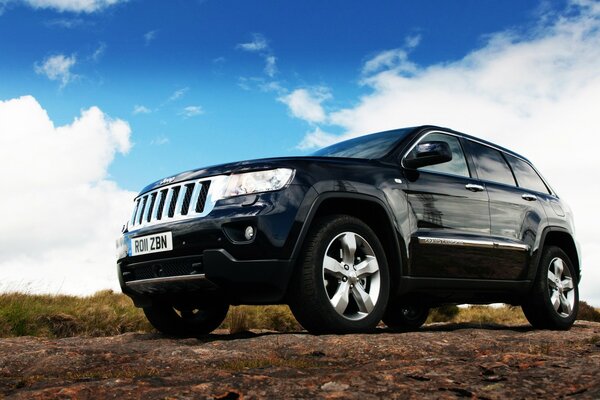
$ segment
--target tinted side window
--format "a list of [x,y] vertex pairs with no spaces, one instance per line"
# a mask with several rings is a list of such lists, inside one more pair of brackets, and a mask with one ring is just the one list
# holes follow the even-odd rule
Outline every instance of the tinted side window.
[[517,180],[518,185],[523,188],[545,193],[549,193],[547,186],[536,172],[529,164],[522,160],[509,155],[505,155],[512,169]]
[[514,186],[516,185],[511,171],[508,165],[499,151],[481,144],[470,141],[467,140],[471,154],[477,167],[477,172],[480,179]]
[[421,141],[442,141],[448,143],[452,153],[452,158],[450,161],[440,164],[418,168],[422,171],[438,172],[450,174],[467,177],[470,177],[469,171],[467,165],[463,151],[459,141],[456,137],[439,133],[432,133],[425,136]]

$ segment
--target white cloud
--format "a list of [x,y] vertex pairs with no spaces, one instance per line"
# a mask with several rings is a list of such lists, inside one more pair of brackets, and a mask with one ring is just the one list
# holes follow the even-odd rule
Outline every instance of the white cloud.
[[148,114],[152,112],[150,109],[142,105],[135,105],[132,113],[135,115],[140,114]]
[[276,57],[271,55],[265,57],[265,66],[264,71],[269,77],[273,77],[277,72],[276,59]]
[[43,61],[41,65],[36,63],[34,66],[35,73],[46,76],[51,80],[57,80],[61,82],[61,88],[65,86],[78,76],[71,72],[71,68],[76,64],[76,59],[75,55],[68,56],[68,57],[62,54],[50,56]]
[[167,144],[171,141],[170,140],[167,136],[161,135],[159,135],[150,141],[150,144],[153,145],[158,145],[158,146]]
[[401,72],[406,74],[410,74],[416,72],[418,67],[416,65],[409,61],[407,52],[403,49],[398,48],[384,51],[376,55],[365,63],[362,70],[363,74],[371,74],[384,69],[388,70],[394,68],[398,73]]
[[157,35],[157,31],[156,30],[152,30],[147,32],[143,35],[144,41],[146,46],[149,46],[151,42],[155,39]]
[[324,122],[326,118],[326,114],[321,104],[332,97],[328,89],[323,87],[319,87],[314,89],[307,89],[303,88],[297,89],[290,93],[290,94],[279,97],[278,100],[288,106],[290,111],[294,117],[305,120],[310,123],[315,123]]
[[46,22],[45,25],[49,27],[58,27],[68,29],[72,29],[92,24],[92,22],[84,20],[80,18],[61,18],[57,19],[53,19]]
[[254,52],[258,52],[268,50],[268,44],[266,38],[260,34],[256,33],[252,35],[253,37],[252,41],[245,43],[239,43],[236,47],[245,51]]
[[265,63],[264,69],[263,70],[265,74],[271,78],[275,76],[278,71],[276,63],[277,59],[274,55],[270,47],[266,38],[262,34],[254,33],[252,41],[245,43],[240,43],[235,48],[254,53],[259,53],[263,59]]
[[100,42],[97,48],[93,53],[91,57],[91,59],[95,62],[99,61],[100,59],[104,54],[106,50],[107,46],[104,42]]
[[177,100],[181,98],[189,91],[189,87],[184,87],[184,88],[176,90],[168,99],[167,101],[169,102]]
[[103,10],[111,6],[128,1],[126,0],[6,0],[4,4],[17,3],[15,4],[22,3],[36,9],[52,9],[61,12],[91,13]]
[[180,114],[188,118],[203,114],[204,112],[203,108],[200,106],[188,106],[184,108]]
[[[520,36],[511,31],[492,34],[484,46],[468,54],[461,60],[423,67],[413,63],[397,49],[383,52],[365,63],[363,84],[372,92],[359,99],[356,106],[336,111],[325,117],[318,113],[319,118],[342,127],[346,133],[337,139],[399,127],[432,124],[446,126],[490,140],[519,152],[532,160],[573,208],[576,217],[577,235],[583,250],[583,280],[581,286],[581,297],[600,307],[600,248],[597,244],[597,200],[600,196],[600,186],[592,181],[600,172],[600,158],[596,152],[600,147],[600,136],[597,132],[600,120],[600,3],[593,1],[572,1],[564,13],[540,16],[540,25]],[[317,131],[305,136],[303,143],[317,143],[321,134]]]
[[127,153],[131,146],[129,125],[124,121],[110,118],[95,106],[85,110],[71,124],[56,126],[36,99],[29,95],[0,102],[0,170],[13,171],[4,175],[4,186],[12,188],[0,195],[0,235],[3,249],[0,253],[0,290],[28,290],[36,292],[87,294],[103,288],[118,288],[115,266],[115,239],[119,236],[120,228],[129,215],[134,194],[124,190],[108,179],[108,168],[117,153]]
[[299,149],[302,150],[312,149],[325,147],[335,143],[339,141],[338,136],[323,131],[318,127],[317,127],[305,136],[303,140],[298,146]]
[[422,38],[421,35],[417,34],[418,35],[407,36],[405,39],[405,46],[407,49],[411,49],[417,47],[420,43]]
[[413,63],[409,61],[409,54],[411,50],[418,46],[421,40],[421,35],[416,35],[412,36],[406,36],[403,47],[389,50],[382,51],[367,61],[365,63],[361,72],[366,75],[375,73],[384,69],[393,69],[397,72],[409,75],[417,71],[417,66]]

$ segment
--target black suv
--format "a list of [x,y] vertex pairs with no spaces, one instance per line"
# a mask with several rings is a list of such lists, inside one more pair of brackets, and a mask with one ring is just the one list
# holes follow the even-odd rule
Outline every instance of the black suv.
[[525,157],[488,142],[446,128],[423,126],[371,134],[335,144],[306,157],[287,157],[238,162],[181,173],[149,185],[135,198],[133,214],[118,242],[118,273],[122,291],[133,299],[156,329],[171,335],[196,335],[211,332],[223,322],[230,304],[289,304],[297,320],[312,333],[347,333],[373,329],[382,319],[389,328],[401,330],[416,329],[425,322],[430,308],[449,303],[505,303],[520,305],[534,328],[569,329],[577,314],[580,264],[571,211]]

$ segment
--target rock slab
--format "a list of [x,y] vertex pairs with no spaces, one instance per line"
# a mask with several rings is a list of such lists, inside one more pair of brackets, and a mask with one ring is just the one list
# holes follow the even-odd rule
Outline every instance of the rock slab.
[[0,339],[0,399],[210,399],[316,398],[333,399],[449,399],[460,398],[483,399],[530,398],[600,399],[600,323],[578,322],[569,332],[537,331],[527,326],[510,326],[459,324],[432,324],[417,332],[397,333],[381,329],[371,334],[314,336],[303,332],[294,333],[252,332],[235,335],[215,334],[193,339],[175,339],[156,334],[126,334],[112,337],[51,339],[24,337]]

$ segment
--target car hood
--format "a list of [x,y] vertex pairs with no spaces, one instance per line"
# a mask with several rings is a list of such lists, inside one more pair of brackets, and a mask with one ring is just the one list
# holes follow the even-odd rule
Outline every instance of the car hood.
[[184,172],[164,178],[154,182],[142,189],[140,195],[160,187],[194,179],[206,178],[218,175],[226,175],[249,171],[279,168],[293,168],[297,169],[309,164],[359,164],[371,162],[371,160],[351,158],[315,157],[308,156],[306,157],[290,157],[268,158],[241,161],[216,165],[192,170]]

